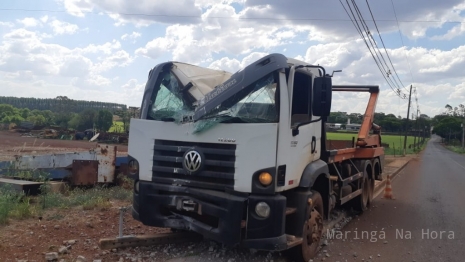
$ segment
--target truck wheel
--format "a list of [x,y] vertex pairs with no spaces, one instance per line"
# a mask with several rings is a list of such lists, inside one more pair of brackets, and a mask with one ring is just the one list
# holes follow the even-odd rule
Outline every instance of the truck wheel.
[[307,214],[305,222],[303,226],[303,232],[302,236],[303,240],[302,244],[291,249],[289,251],[292,257],[297,261],[308,261],[316,256],[320,242],[321,237],[323,232],[323,218],[324,210],[323,201],[321,195],[316,191],[312,191],[312,197],[311,195],[312,205],[307,210]]
[[368,180],[369,188],[368,200],[367,207],[370,207],[372,202],[373,202],[374,194],[375,181],[374,178],[370,178],[369,176]]
[[367,172],[366,169],[366,165],[365,165],[363,177],[360,181],[361,184],[360,187],[362,190],[362,194],[361,194],[353,199],[353,205],[354,209],[360,212],[366,211],[368,208],[369,204],[371,201],[373,193],[373,187],[371,186],[372,182],[371,182]]

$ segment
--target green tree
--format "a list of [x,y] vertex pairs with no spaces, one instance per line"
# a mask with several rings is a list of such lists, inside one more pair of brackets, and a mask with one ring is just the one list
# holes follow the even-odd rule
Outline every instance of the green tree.
[[31,112],[28,108],[23,108],[19,110],[20,114],[22,118],[27,119],[29,116]]
[[120,110],[115,112],[116,115],[120,116],[123,123],[124,131],[125,132],[129,130],[129,127],[131,116],[130,112],[127,110]]
[[442,137],[447,138],[452,135],[454,135],[461,134],[462,130],[461,125],[462,121],[459,117],[447,116],[449,117],[442,118],[439,122],[439,123],[434,126],[434,128],[433,132]]
[[74,116],[74,114],[65,112],[61,112],[54,115],[54,123],[58,125],[63,128],[68,128],[69,126],[70,128],[69,123],[72,119]]
[[36,126],[44,126],[46,122],[46,121],[45,117],[39,114],[37,115],[30,115],[26,120],[33,123],[35,127]]
[[4,104],[0,104],[0,119],[3,119],[4,117],[13,115],[18,114],[18,110],[14,107],[12,105]]
[[[78,114],[71,114],[72,117],[70,118],[66,124],[67,127],[78,130],[80,123],[80,115]],[[64,118],[63,119],[64,121]]]
[[77,128],[77,129],[81,130],[90,129],[94,127],[95,120],[97,115],[97,113],[95,110],[91,109],[87,109],[85,110],[79,114],[79,124]]
[[106,110],[99,110],[95,120],[95,122],[97,129],[101,131],[106,132],[109,130],[113,123],[113,115],[110,111]]
[[19,125],[23,120],[24,122],[24,118],[22,118],[19,114],[15,114],[15,115],[6,116],[0,121],[3,123],[9,124],[12,123],[16,123],[14,124]]

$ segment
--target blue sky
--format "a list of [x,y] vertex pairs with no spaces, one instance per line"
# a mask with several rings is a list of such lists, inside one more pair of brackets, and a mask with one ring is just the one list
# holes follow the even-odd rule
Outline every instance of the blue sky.
[[[64,95],[74,99],[84,99],[123,103],[139,107],[148,71],[158,63],[173,60],[234,72],[266,54],[276,52],[326,67],[328,70],[343,69],[332,81],[339,84],[380,84],[382,91],[376,111],[405,115],[407,100],[398,98],[387,84],[365,45],[338,0],[321,1],[311,0],[270,1],[260,0],[189,0],[167,1],[140,0],[136,1],[118,0],[53,0],[31,1],[0,1],[0,96],[53,97]],[[465,0],[432,1],[370,0],[370,6],[393,64],[388,66],[392,73],[395,68],[404,86],[414,85],[417,89],[418,105],[422,113],[433,115],[443,112],[446,104],[454,106],[465,102],[465,89],[463,69],[465,65]],[[358,94],[348,95],[334,95],[333,111],[363,112],[367,96]],[[379,46],[380,42],[365,1],[357,0],[357,4]],[[412,109],[418,108],[414,99]]]

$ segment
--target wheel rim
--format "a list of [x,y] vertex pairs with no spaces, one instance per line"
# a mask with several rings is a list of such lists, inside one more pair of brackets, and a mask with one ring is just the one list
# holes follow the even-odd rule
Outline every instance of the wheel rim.
[[320,240],[322,235],[323,227],[323,220],[322,216],[316,208],[312,208],[310,219],[307,220],[305,226],[305,235],[304,242],[302,246],[302,250],[305,261],[312,259],[316,255],[316,251],[319,245]]

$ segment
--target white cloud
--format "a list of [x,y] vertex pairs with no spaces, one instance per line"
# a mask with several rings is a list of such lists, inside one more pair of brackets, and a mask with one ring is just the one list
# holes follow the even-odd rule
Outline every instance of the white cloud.
[[242,59],[242,61],[240,61],[236,59],[231,59],[227,57],[224,57],[211,63],[209,67],[210,68],[214,69],[227,71],[233,73],[234,73],[239,70],[244,68],[259,59],[269,54],[265,53],[259,52],[253,52],[247,56]]
[[241,69],[241,63],[239,60],[235,59],[231,59],[227,57],[224,57],[220,59],[215,61],[210,64],[209,68],[218,70],[222,70],[233,73]]
[[121,36],[121,39],[124,40],[133,40],[130,42],[135,43],[136,43],[136,39],[142,36],[141,35],[141,34],[137,32],[131,32],[133,33],[129,34],[128,33]]
[[44,15],[46,16],[42,16],[40,19],[40,20],[42,23],[46,23],[47,22],[49,18],[48,15]]
[[19,20],[16,21],[26,27],[35,27],[39,25],[40,25],[40,21],[32,17],[27,17],[21,20],[17,19]]
[[198,21],[202,12],[200,7],[195,5],[193,0],[164,1],[140,0],[135,5],[133,2],[124,0],[115,0],[111,1],[105,0],[59,0],[64,3],[65,9],[71,14],[80,17],[84,17],[86,12],[90,12],[94,10],[100,10],[116,21],[116,25],[123,25],[127,23],[133,23],[139,26],[146,26],[155,22],[172,23],[190,23]]
[[13,27],[14,25],[14,24],[10,22],[6,22],[0,21],[0,26],[5,27]]
[[126,51],[122,50],[119,50],[114,53],[106,57],[100,59],[101,61],[102,62],[96,64],[92,69],[92,71],[97,72],[101,72],[108,71],[108,70],[117,66],[119,67],[123,67],[129,65],[133,60],[133,59]]
[[431,39],[436,40],[450,40],[456,37],[463,35],[465,32],[465,23],[461,23],[451,28],[453,29],[448,30],[446,34],[442,35],[435,36],[431,37]]
[[140,37],[141,35],[141,34],[137,32],[133,32],[130,34],[124,34],[121,38],[122,40],[135,39]]
[[107,55],[111,54],[114,50],[117,50],[121,48],[121,43],[118,41],[114,39],[113,38],[112,42],[107,42],[101,45],[90,44],[84,48],[79,49],[79,51],[81,51],[84,53],[102,53]]
[[37,34],[35,32],[29,31],[23,28],[19,28],[21,29],[16,29],[4,35],[4,39],[22,39],[37,38]]
[[75,33],[79,30],[79,27],[77,25],[66,22],[60,21],[55,19],[51,22],[48,24],[52,27],[53,31],[56,35],[69,34],[71,35]]
[[[42,42],[42,38],[39,34],[20,28],[12,31],[4,35],[3,41],[0,45],[0,72],[6,72],[10,78],[28,72],[32,72],[34,76],[38,76],[42,77],[53,76],[65,78],[71,78],[76,77],[81,79],[78,83],[86,82],[91,85],[103,86],[111,84],[111,80],[100,75],[102,72],[106,72],[115,67],[124,67],[131,63],[133,59],[126,51],[122,50],[119,42],[115,40],[99,45],[92,44],[82,48],[77,48],[71,49],[64,46]],[[98,60],[87,57],[88,54],[99,54]]]
[[64,60],[59,73],[61,76],[68,77],[84,77],[88,75],[93,64],[91,60],[83,56],[77,55],[69,55],[71,56],[67,56],[65,60]]
[[202,22],[194,25],[179,25],[179,24],[168,26],[164,37],[158,37],[149,42],[143,47],[136,50],[136,54],[145,56],[156,59],[167,52],[171,52],[174,60],[181,60],[192,63],[199,63],[211,61],[214,54],[223,52],[234,55],[241,54],[245,54],[259,50],[267,51],[275,47],[286,44],[296,33],[293,28],[284,26],[280,28],[266,23],[261,24],[244,20],[224,19],[216,18],[219,17],[237,17],[238,15],[232,6],[221,4],[217,4],[210,7],[202,16]]
[[112,82],[111,80],[107,78],[100,75],[96,75],[92,74],[86,81],[92,85],[101,86],[107,86],[111,84]]
[[131,79],[121,87],[124,89],[127,89],[136,91],[140,92],[144,90],[145,83],[139,84],[137,79]]
[[94,5],[91,0],[60,0],[58,1],[63,2],[64,6],[68,13],[72,15],[80,17],[84,17],[86,12],[90,12],[94,9]]

